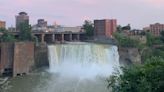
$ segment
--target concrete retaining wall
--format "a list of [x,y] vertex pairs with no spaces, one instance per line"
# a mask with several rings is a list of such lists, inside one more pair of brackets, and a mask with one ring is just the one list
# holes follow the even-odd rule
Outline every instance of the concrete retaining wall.
[[15,43],[14,46],[14,54],[13,69],[13,76],[21,75],[23,74],[27,74],[31,71],[33,66],[34,66],[34,43],[30,42],[17,42],[19,43]]
[[0,75],[2,75],[2,74],[6,76],[10,75],[11,77],[12,73],[13,63],[14,47],[14,43],[0,43]]

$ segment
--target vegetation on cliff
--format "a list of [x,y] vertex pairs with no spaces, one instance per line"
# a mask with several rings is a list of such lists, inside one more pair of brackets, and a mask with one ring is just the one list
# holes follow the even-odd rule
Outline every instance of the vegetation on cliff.
[[115,37],[117,41],[119,46],[124,47],[139,47],[139,45],[140,45],[138,40],[134,39],[131,38],[126,36],[121,33],[116,32],[114,35],[114,37]]
[[[117,72],[107,80],[109,85],[108,86],[108,87],[112,87],[112,91],[115,92],[163,92],[164,84],[164,40],[163,42],[164,36],[164,32],[161,32],[161,36],[160,37],[156,37],[154,36],[150,33],[146,33],[147,42],[146,44],[142,44],[143,48],[139,50],[142,58],[142,64],[138,65],[131,65],[127,67],[121,67],[121,73],[119,72]],[[116,40],[117,39],[120,46],[125,47],[130,47],[125,44],[134,44],[129,46],[138,48],[138,45],[136,45],[141,43],[139,41],[137,44],[133,41],[129,41],[130,38],[126,37],[119,33],[115,34],[115,36]],[[127,40],[128,38],[128,42]]]
[[162,43],[162,39],[161,41],[160,37],[156,37],[152,35],[152,34],[148,32],[149,33],[146,33],[147,42],[147,46],[152,47],[150,46],[157,45],[163,44]]
[[109,78],[108,81],[108,87],[112,87],[112,91],[115,92],[162,92],[164,87],[164,59],[159,57],[154,57],[147,59],[147,62],[145,64],[141,65],[135,65],[128,67],[126,67],[122,68],[122,73],[117,73]]

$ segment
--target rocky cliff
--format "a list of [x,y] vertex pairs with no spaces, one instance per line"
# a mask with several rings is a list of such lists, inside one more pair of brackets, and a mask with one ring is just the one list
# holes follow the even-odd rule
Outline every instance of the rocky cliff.
[[127,65],[134,64],[141,64],[141,54],[140,56],[138,48],[127,48],[119,47],[120,63],[121,64]]

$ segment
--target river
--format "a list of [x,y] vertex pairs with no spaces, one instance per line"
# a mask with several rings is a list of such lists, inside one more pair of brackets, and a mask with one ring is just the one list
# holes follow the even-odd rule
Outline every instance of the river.
[[67,44],[51,45],[48,46],[49,56],[49,63],[50,67],[36,72],[34,72],[27,76],[18,77],[12,78],[3,85],[3,89],[2,92],[109,92],[109,89],[107,89],[107,85],[106,78],[110,76],[116,67],[117,68],[119,65],[119,58],[118,51],[116,46],[100,44],[82,43],[71,43]]

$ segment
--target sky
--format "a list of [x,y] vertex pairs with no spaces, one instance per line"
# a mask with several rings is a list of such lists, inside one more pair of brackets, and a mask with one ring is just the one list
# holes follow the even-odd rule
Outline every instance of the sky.
[[131,24],[132,27],[142,29],[142,28],[151,24],[159,22],[160,23],[164,23],[164,0],[0,0],[0,20],[6,21],[8,27],[11,26],[15,26],[15,17],[19,12],[23,11],[27,12],[30,17],[30,22],[32,25],[37,23],[37,19],[43,18],[44,19],[48,21],[48,24],[54,24],[55,22],[60,25],[73,26],[81,26],[85,20],[103,19],[117,19],[119,25],[123,25]]

